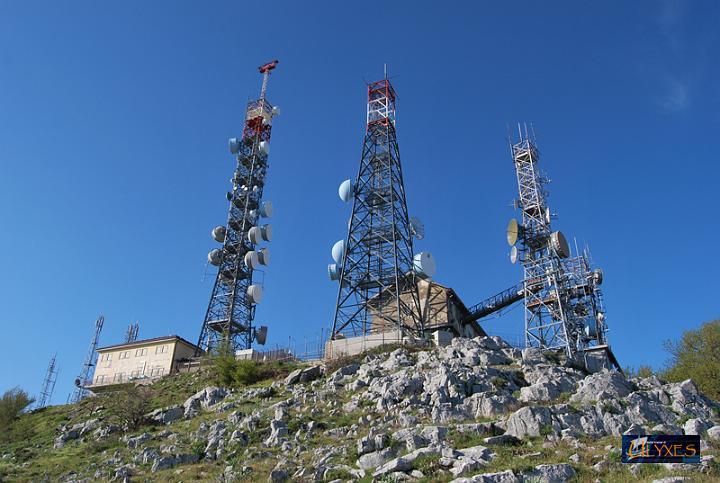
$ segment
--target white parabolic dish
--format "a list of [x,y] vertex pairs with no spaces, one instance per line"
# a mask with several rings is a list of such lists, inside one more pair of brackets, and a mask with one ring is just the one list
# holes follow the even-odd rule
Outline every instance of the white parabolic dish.
[[342,265],[344,257],[345,251],[345,240],[340,240],[334,244],[332,248],[331,253],[333,259],[338,265]]
[[415,272],[419,275],[424,278],[431,278],[435,275],[436,271],[436,263],[434,257],[428,252],[420,252],[414,256],[413,261],[413,265]]

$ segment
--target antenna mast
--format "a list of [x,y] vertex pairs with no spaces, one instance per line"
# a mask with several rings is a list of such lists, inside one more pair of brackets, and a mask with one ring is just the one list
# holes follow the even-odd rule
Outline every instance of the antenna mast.
[[137,341],[139,333],[139,322],[137,321],[129,325],[126,332],[124,339],[124,343],[131,343]]
[[238,349],[250,349],[253,341],[264,345],[267,327],[254,327],[256,305],[262,300],[263,286],[253,281],[254,272],[269,263],[269,248],[258,249],[257,244],[272,241],[272,225],[261,223],[261,218],[270,218],[273,211],[271,201],[261,201],[267,175],[269,144],[273,119],[279,114],[279,109],[271,105],[265,97],[271,72],[279,63],[276,59],[258,68],[263,77],[260,98],[247,104],[242,137],[229,139],[230,152],[236,156],[237,164],[232,179],[232,191],[227,193],[227,199],[230,203],[227,226],[217,226],[212,231],[213,239],[222,244],[222,248],[212,250],[208,255],[209,263],[219,268],[198,341],[198,347],[205,351],[214,351],[222,346],[234,351]]
[[420,253],[414,256],[412,237],[422,238],[422,227],[418,220],[409,218],[395,126],[395,109],[396,93],[385,73],[385,78],[368,85],[367,122],[358,175],[355,180],[346,180],[340,186],[339,193],[342,201],[354,200],[346,238],[337,242],[331,252],[336,263],[328,267],[329,279],[339,281],[339,286],[331,340],[351,336],[362,336],[372,333],[396,331],[401,338],[407,332],[423,336],[423,323],[420,317],[418,289],[416,275],[431,277],[434,273],[434,261],[429,253]]
[[56,363],[57,353],[55,353],[49,363],[46,374],[41,387],[40,395],[36,404],[35,409],[40,409],[49,405],[50,405],[56,382],[59,371]]
[[607,328],[600,287],[603,278],[601,269],[592,270],[586,253],[572,255],[567,240],[561,231],[551,231],[551,212],[547,202],[546,178],[538,169],[539,152],[525,125],[524,131],[518,125],[519,141],[510,145],[518,184],[519,196],[516,205],[522,214],[522,222],[511,219],[507,231],[507,239],[511,247],[511,262],[521,261],[524,269],[525,333],[525,347],[536,347],[545,350],[563,350],[569,358],[584,357],[586,352],[601,350],[606,352],[611,363],[618,366],[614,356],[607,345]]
[[100,335],[104,322],[104,316],[100,315],[96,321],[94,333],[87,355],[80,374],[75,381],[75,388],[69,399],[69,403],[76,403],[86,397],[89,391],[84,386],[90,382],[90,373],[95,365],[97,356],[96,351],[98,344]]

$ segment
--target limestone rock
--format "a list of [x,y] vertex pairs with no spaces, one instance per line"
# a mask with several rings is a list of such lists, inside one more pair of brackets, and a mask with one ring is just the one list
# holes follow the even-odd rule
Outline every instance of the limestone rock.
[[491,473],[484,473],[470,477],[458,478],[451,481],[451,483],[521,483],[522,480],[511,471],[513,470],[506,470],[506,471]]
[[205,409],[219,402],[227,396],[227,391],[218,387],[210,386],[200,391],[186,400],[182,406],[185,418],[190,419],[199,414],[201,408]]
[[182,418],[184,414],[184,407],[177,405],[164,408],[157,409],[147,414],[146,418],[154,422],[161,424],[169,424]]
[[570,400],[574,402],[591,403],[597,400],[604,399],[613,399],[622,398],[630,394],[634,389],[631,383],[627,381],[621,373],[616,371],[603,371],[588,376],[579,382],[579,387],[575,394],[571,396]]
[[506,434],[519,438],[534,437],[540,436],[546,433],[557,432],[559,431],[557,423],[553,420],[551,412],[547,407],[523,407],[511,415],[508,420]]
[[575,478],[576,473],[572,466],[568,464],[544,464],[536,466],[533,470],[523,473],[524,480],[540,483],[557,483],[569,481]]
[[379,467],[394,458],[394,453],[391,448],[388,448],[365,454],[359,457],[356,464],[360,469],[367,470]]

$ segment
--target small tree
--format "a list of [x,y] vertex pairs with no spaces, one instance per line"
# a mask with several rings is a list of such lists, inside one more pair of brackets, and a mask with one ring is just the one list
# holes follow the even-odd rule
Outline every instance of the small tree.
[[111,402],[107,404],[108,414],[112,420],[131,431],[136,429],[146,423],[145,415],[152,410],[152,400],[154,393],[150,387],[146,386],[132,386],[112,393],[108,399]]
[[0,400],[0,436],[3,440],[8,436],[13,425],[19,416],[34,400],[23,390],[19,386],[6,391]]
[[627,366],[622,370],[627,378],[636,378],[634,377],[646,378],[654,375],[654,370],[649,366],[645,365],[641,365],[636,369],[631,366]]
[[212,366],[214,374],[214,378],[217,384],[223,387],[231,387],[234,385],[238,364],[228,338],[224,338],[214,354],[212,354]]
[[663,375],[666,379],[673,382],[678,382],[690,378],[695,382],[699,389],[712,399],[720,400],[720,319],[703,324],[698,330],[689,330],[684,332],[680,341],[666,341],[664,345],[670,356],[667,368]]

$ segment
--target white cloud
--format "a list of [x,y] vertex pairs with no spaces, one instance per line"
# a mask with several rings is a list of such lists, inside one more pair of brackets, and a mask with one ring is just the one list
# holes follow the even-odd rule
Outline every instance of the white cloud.
[[688,107],[690,103],[689,88],[687,82],[684,82],[677,79],[669,79],[663,96],[658,101],[660,106],[667,111],[674,112],[682,111]]

